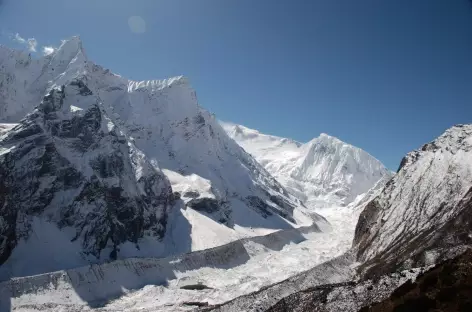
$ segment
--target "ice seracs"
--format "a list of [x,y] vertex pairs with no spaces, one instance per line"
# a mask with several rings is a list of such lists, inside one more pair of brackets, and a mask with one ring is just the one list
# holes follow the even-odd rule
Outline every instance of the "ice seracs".
[[357,196],[366,192],[380,180],[391,178],[392,174],[383,164],[365,151],[343,142],[336,138],[323,133],[318,137],[304,144],[289,139],[263,134],[257,131],[243,126],[225,122],[220,122],[230,136],[248,152],[254,156],[268,171],[286,187],[289,192],[298,198],[302,199],[306,206],[310,208],[319,208],[335,206],[345,206],[352,202]]

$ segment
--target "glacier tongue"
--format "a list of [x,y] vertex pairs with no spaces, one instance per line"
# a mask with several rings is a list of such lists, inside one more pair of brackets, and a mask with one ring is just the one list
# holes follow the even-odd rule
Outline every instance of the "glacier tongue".
[[288,139],[264,134],[240,125],[222,122],[222,125],[229,135],[247,151],[253,155],[290,193],[303,200],[305,204],[311,208],[321,208],[333,206],[345,206],[355,200],[357,196],[366,192],[380,180],[391,178],[392,173],[385,168],[382,163],[364,151],[341,141],[336,138],[323,133],[309,142],[304,144]]

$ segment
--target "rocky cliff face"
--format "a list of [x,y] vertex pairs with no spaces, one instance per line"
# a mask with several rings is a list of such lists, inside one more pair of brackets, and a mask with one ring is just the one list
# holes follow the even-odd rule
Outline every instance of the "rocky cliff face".
[[462,246],[471,244],[472,230],[470,214],[472,207],[472,125],[459,125],[448,130],[437,139],[410,153],[403,159],[397,175],[388,183],[379,196],[369,202],[359,218],[353,245],[357,251],[358,260],[364,263],[363,268],[373,274],[381,274],[398,268],[431,264],[446,255],[452,256],[455,250],[459,251]]
[[[120,244],[128,241],[134,243],[139,248],[138,240],[146,235],[162,240],[166,227],[166,219],[173,200],[170,182],[162,172],[147,161],[141,151],[127,141],[103,111],[97,98],[81,80],[74,80],[68,85],[51,89],[39,106],[16,126],[0,137],[0,265],[5,263],[19,242],[39,233],[35,233],[35,226],[38,218],[66,231],[70,240],[80,245],[84,256],[116,259]],[[54,248],[54,242],[50,242],[50,248]]]

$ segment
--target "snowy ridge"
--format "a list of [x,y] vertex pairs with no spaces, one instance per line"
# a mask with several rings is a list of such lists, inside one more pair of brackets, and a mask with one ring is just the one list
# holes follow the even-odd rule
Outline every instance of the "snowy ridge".
[[132,92],[141,89],[147,89],[152,91],[161,90],[165,88],[169,87],[173,85],[184,84],[189,84],[188,79],[183,76],[176,76],[178,77],[167,78],[169,79],[158,80],[136,81],[128,81],[128,92]]
[[[369,202],[362,213],[357,226],[354,242],[359,261],[366,262],[365,269],[373,265],[371,271],[394,269],[401,265],[408,266],[433,264],[444,256],[452,256],[456,249],[472,243],[470,210],[472,201],[472,125],[458,125],[448,130],[437,139],[410,153],[403,159],[398,172],[377,197]],[[382,262],[382,269],[375,265]]]
[[393,175],[376,159],[364,151],[360,149],[345,143],[336,138],[323,133],[318,137],[304,144],[288,139],[264,134],[240,125],[222,122],[221,124],[230,136],[247,151],[253,155],[266,169],[284,185],[291,194],[303,200],[305,204],[311,208],[320,208],[334,206],[345,206],[354,201],[357,196],[366,192],[380,180],[389,178]]
[[16,126],[16,124],[0,124],[0,135],[1,135],[12,129],[12,128]]
[[[0,138],[0,180],[7,184],[1,186],[10,191],[2,198],[0,228],[0,279],[29,274],[35,274],[130,257],[162,257],[219,246],[242,238],[314,224],[322,229],[327,222],[315,213],[309,212],[250,155],[230,138],[211,114],[199,105],[195,93],[184,76],[162,80],[130,81],[89,61],[79,37],[74,37],[48,56],[35,60],[26,54],[0,47],[0,122],[19,123],[13,127],[2,126]],[[37,257],[36,266],[27,266],[28,258]],[[14,210],[11,205],[16,202],[21,202]],[[25,194],[32,194],[27,200],[22,200]]]
[[75,37],[63,43],[56,52],[39,59],[32,59],[31,54],[21,51],[16,51],[0,45],[0,122],[17,122],[39,104],[45,94],[52,88],[68,82],[72,80],[82,73],[83,66],[86,62],[86,56],[83,50],[80,38]]

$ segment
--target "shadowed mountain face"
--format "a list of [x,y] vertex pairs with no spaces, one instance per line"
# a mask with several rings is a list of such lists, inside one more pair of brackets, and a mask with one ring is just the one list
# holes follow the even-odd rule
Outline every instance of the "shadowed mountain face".
[[386,299],[381,302],[366,306],[359,311],[362,312],[419,311],[457,312],[468,311],[472,311],[472,252],[470,250],[452,260],[448,260],[421,275],[413,282],[409,281],[398,288]]
[[[42,236],[44,222],[70,233],[69,240],[81,249],[84,257],[89,256],[116,259],[119,245],[128,241],[137,244],[139,239],[149,235],[161,240],[165,234],[168,211],[173,204],[172,189],[169,181],[161,171],[150,164],[136,147],[129,144],[102,110],[96,97],[80,80],[74,80],[68,85],[52,89],[37,108],[17,125],[0,138],[1,151],[0,156],[0,213],[2,220],[0,230],[0,264],[4,264],[18,244],[27,239],[33,234]],[[35,273],[34,265],[21,274]]]
[[333,312],[337,311],[362,312],[398,312],[417,311],[421,312],[434,311],[444,312],[455,311],[472,311],[472,252],[470,250],[452,260],[445,261],[428,270],[414,270],[388,274],[377,280],[368,280],[356,283],[349,283],[325,285],[311,288],[291,295],[283,299],[266,311],[271,312]]

